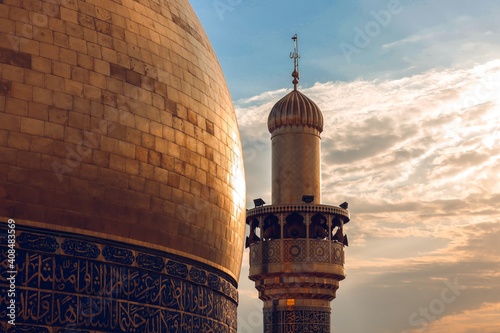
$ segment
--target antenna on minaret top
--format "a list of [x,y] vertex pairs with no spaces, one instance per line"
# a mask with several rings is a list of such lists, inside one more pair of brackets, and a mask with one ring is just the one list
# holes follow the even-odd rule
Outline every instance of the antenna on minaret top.
[[292,83],[294,84],[294,90],[297,90],[297,86],[299,78],[299,64],[298,60],[300,56],[298,52],[298,37],[296,33],[292,38],[294,42],[294,51],[290,53],[290,58],[294,59],[294,70],[292,74],[293,79]]

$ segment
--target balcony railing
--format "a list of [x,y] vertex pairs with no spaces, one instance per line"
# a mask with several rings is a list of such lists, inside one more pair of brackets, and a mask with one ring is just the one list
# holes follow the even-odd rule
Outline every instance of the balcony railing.
[[258,242],[250,245],[250,267],[255,266],[272,264],[295,263],[315,263],[332,264],[344,266],[344,245],[336,241],[312,239],[288,239],[277,239]]

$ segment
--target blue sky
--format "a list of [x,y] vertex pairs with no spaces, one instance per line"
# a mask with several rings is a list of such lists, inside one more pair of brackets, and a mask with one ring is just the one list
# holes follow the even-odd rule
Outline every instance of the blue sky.
[[[190,1],[199,16],[215,49],[226,76],[234,101],[258,94],[264,90],[272,90],[287,86],[291,64],[287,54],[292,50],[291,36],[298,32],[301,57],[301,85],[310,86],[316,82],[337,81],[351,81],[357,78],[373,79],[396,78],[418,73],[432,68],[471,64],[480,59],[491,57],[490,50],[476,49],[467,43],[497,44],[500,27],[498,21],[500,6],[496,0],[483,0],[477,5],[465,0],[413,0],[315,1],[313,5],[304,1],[279,1],[265,2],[254,0],[218,0],[200,1]],[[355,39],[358,29],[364,32],[367,27],[374,29],[374,37],[369,36],[369,43],[347,61],[341,47],[342,43],[356,46]],[[373,13],[387,11],[389,7],[394,8],[385,27],[380,25],[379,33],[370,23],[376,22]]]
[[[500,3],[496,0],[465,1],[439,0],[379,0],[325,1],[191,0],[192,4],[207,32],[224,71],[237,113],[243,145],[247,183],[247,204],[259,196],[270,203],[270,140],[266,125],[267,115],[274,104],[291,89],[292,62],[288,54],[293,50],[292,35],[299,34],[300,70],[300,90],[317,103],[326,119],[322,139],[322,203],[333,204],[349,201],[352,222],[346,227],[350,243],[346,251],[347,280],[343,281],[332,305],[332,330],[347,333],[443,333],[500,333],[500,154]],[[240,281],[239,332],[262,332],[261,302],[248,277],[248,254],[245,250]]]

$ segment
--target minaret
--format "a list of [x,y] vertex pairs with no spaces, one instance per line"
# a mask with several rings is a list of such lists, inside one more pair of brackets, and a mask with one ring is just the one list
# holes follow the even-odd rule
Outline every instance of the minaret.
[[272,142],[272,205],[266,205],[262,199],[254,200],[256,207],[247,211],[247,223],[250,227],[250,233],[245,246],[250,247],[250,277],[259,293],[259,297],[264,303],[264,333],[280,333],[303,332],[325,333],[330,332],[330,303],[335,297],[340,281],[345,278],[344,263],[344,247],[347,243],[347,238],[343,233],[343,225],[350,221],[346,203],[336,206],[321,204],[320,135],[323,129],[323,117],[321,111],[314,102],[297,90],[299,77],[298,62],[299,58],[297,34],[293,38],[295,49],[289,56],[294,59],[293,83],[294,89],[275,104],[269,115],[268,124]]

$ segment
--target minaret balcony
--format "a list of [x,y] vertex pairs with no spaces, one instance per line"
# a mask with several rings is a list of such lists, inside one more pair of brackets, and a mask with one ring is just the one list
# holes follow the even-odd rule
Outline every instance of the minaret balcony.
[[247,222],[250,232],[246,240],[247,245],[250,249],[250,279],[256,281],[271,276],[276,276],[280,274],[304,274],[317,277],[331,278],[339,281],[345,278],[344,263],[344,248],[347,244],[347,237],[343,232],[343,227],[350,219],[348,209],[338,206],[311,204],[279,205],[262,206],[247,210]]

